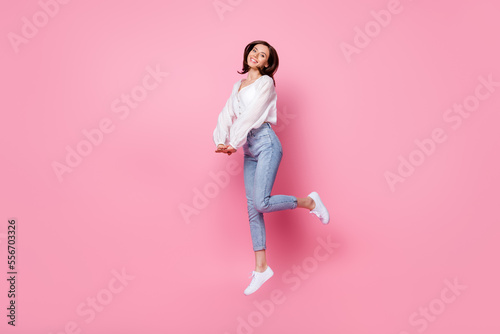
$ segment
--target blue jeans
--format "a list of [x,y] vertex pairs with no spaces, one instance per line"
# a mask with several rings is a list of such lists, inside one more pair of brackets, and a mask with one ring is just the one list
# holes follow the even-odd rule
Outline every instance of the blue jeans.
[[255,251],[266,249],[266,237],[263,213],[289,209],[293,209],[297,207],[297,198],[293,196],[281,195],[275,195],[271,196],[271,192],[283,154],[281,144],[277,136],[269,123],[265,122],[259,128],[250,130],[247,136],[247,140],[243,147],[244,153],[244,180],[253,249]]

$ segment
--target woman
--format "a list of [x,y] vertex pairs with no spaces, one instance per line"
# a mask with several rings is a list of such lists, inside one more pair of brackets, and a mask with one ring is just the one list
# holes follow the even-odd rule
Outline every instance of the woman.
[[306,198],[284,195],[270,195],[283,153],[281,144],[270,124],[276,125],[277,121],[276,97],[274,75],[278,69],[279,61],[276,50],[267,42],[258,40],[248,44],[244,50],[243,67],[241,74],[248,73],[247,78],[234,83],[232,93],[218,117],[217,125],[213,133],[213,139],[217,147],[216,152],[230,155],[236,152],[238,148],[243,147],[244,155],[244,180],[253,249],[255,253],[255,269],[252,273],[252,281],[243,293],[248,295],[256,291],[266,281],[273,276],[273,272],[267,264],[266,257],[266,237],[263,213],[288,209],[305,208],[313,214],[317,215],[323,224],[329,224],[329,213],[316,192],[311,192]]

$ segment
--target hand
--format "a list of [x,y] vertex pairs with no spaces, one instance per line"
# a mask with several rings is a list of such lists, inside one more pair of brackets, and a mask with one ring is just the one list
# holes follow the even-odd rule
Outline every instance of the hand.
[[218,153],[226,153],[225,150],[227,146],[222,144],[218,144],[217,148],[215,152]]
[[229,144],[226,148],[226,152],[228,155],[232,155],[231,154],[236,152],[237,150],[230,145]]
[[229,155],[236,152],[237,150],[232,147],[231,145],[227,145],[219,144],[217,147],[216,153],[225,153]]

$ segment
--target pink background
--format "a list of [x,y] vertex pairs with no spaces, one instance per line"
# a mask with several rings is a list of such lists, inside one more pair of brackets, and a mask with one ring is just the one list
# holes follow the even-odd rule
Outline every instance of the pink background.
[[[8,33],[22,35],[23,17],[43,25],[42,5],[34,0],[5,3],[0,13],[2,105],[1,132],[2,149],[0,251],[0,326],[2,333],[353,333],[498,333],[499,269],[499,153],[500,87],[496,87],[456,129],[443,118],[447,110],[473,96],[482,76],[500,82],[498,1],[401,1],[387,25],[380,27],[371,14],[395,5],[392,1],[270,1],[220,0],[231,8],[219,16],[212,1],[69,1],[15,51]],[[267,214],[268,260],[276,275],[251,297],[242,295],[254,265],[243,184],[242,149],[230,157],[216,154],[212,136],[218,115],[239,76],[245,44],[261,38],[275,46],[280,56],[277,84],[279,123],[275,128],[285,151],[273,192],[304,197],[313,190],[319,192],[332,215],[331,225],[324,226],[304,209]],[[17,328],[7,326],[7,218],[17,218]],[[60,182],[51,164],[65,162],[68,147],[85,146],[83,130],[95,129],[106,118],[113,128]],[[112,102],[133,91],[139,94],[148,66],[168,73],[128,115],[113,112]],[[384,173],[397,173],[401,157],[408,159],[426,159],[391,190]],[[341,51],[342,42],[355,45],[356,28],[371,29],[371,42],[347,59]],[[415,141],[430,138],[434,128],[441,128],[447,138],[427,156],[419,155]],[[339,246],[321,262],[314,258],[319,238],[329,238]],[[216,185],[211,175],[226,173],[232,162],[240,169]],[[458,282],[462,289],[453,294],[446,282]],[[294,266],[309,270],[308,276],[293,273]],[[128,277],[119,282],[115,275],[123,270]]]

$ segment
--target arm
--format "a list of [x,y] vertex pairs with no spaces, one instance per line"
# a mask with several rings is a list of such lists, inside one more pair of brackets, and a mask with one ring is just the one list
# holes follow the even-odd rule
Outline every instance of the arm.
[[236,149],[242,146],[246,141],[247,134],[251,129],[260,125],[266,120],[270,110],[276,106],[277,97],[272,78],[268,77],[257,89],[257,93],[255,98],[244,113],[236,119],[230,128],[229,136],[230,140],[229,145]]
[[233,122],[234,116],[232,109],[232,93],[219,115],[216,127],[213,133],[213,138],[215,145],[221,144],[225,145],[229,132],[229,130]]

